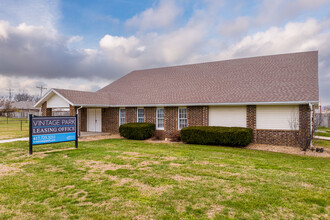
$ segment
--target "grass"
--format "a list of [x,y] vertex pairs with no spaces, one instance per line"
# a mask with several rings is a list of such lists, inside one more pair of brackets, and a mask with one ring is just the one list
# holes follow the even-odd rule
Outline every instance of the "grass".
[[328,140],[313,140],[313,145],[319,147],[323,147],[330,148],[330,141]]
[[[7,122],[7,118],[5,117],[0,117],[0,140],[7,139],[15,138],[28,137],[29,131],[29,124],[27,119],[13,118],[8,118],[8,124]],[[22,131],[21,128],[21,119],[22,121]]]
[[74,143],[67,143],[35,146],[33,156],[27,156],[28,146],[27,142],[14,142],[0,145],[0,219],[15,218],[22,219],[56,219],[61,218],[106,219],[110,218],[197,219],[209,218],[228,219],[297,219],[329,219],[330,203],[330,172],[329,159],[308,157],[224,147],[177,144],[155,144],[136,141],[112,139],[79,143],[79,149],[66,149],[74,147]]
[[330,128],[322,127],[318,127],[318,128],[317,130],[321,132],[315,132],[314,134],[315,136],[319,136],[330,137]]

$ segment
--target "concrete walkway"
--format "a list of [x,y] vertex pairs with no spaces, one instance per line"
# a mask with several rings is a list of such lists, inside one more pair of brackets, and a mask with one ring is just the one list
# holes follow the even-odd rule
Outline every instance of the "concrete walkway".
[[[82,139],[95,137],[104,136],[109,136],[110,134],[111,133],[103,132],[81,132],[81,137],[80,135],[79,140]],[[27,141],[30,139],[27,137],[23,137],[25,138],[18,138],[12,139],[0,140],[0,144],[2,143],[6,143],[18,141]]]
[[19,141],[27,141],[30,139],[27,137],[23,137],[25,138],[20,138],[10,139],[4,140],[0,140],[0,143],[5,143]]
[[319,136],[315,136],[312,138],[322,140],[329,140],[330,142],[330,137]]

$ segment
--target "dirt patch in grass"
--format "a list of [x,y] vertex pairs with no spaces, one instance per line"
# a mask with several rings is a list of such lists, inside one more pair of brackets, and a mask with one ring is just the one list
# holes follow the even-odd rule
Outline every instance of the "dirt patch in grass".
[[214,219],[212,218],[216,217],[216,214],[221,212],[224,208],[224,206],[218,205],[214,205],[210,207],[212,208],[208,210],[206,214],[207,214],[208,218]]
[[87,167],[90,168],[89,171],[90,172],[99,172],[103,173],[108,170],[110,170],[114,171],[120,169],[132,169],[131,165],[127,164],[128,165],[121,165],[110,163],[105,163],[100,161],[86,160],[77,160],[76,163],[81,164],[82,164]]
[[197,176],[191,177],[183,176],[176,174],[178,175],[174,175],[170,177],[175,180],[180,182],[183,181],[197,181],[201,180],[201,177]]
[[2,164],[0,164],[0,177],[8,175],[12,175],[16,173],[17,172],[21,171],[21,169],[15,167],[9,166]]
[[182,164],[174,163],[170,163],[170,166],[174,167],[178,167],[182,166]]
[[161,163],[158,161],[143,161],[139,163],[138,166],[144,166],[157,165]]
[[122,137],[118,134],[103,134],[99,135],[95,135],[87,136],[83,136],[79,137],[79,141],[93,141],[107,139],[123,139],[123,137]]
[[134,181],[132,185],[132,186],[137,188],[142,194],[147,196],[156,195],[161,195],[166,191],[171,188],[173,187],[169,185],[155,186],[155,187],[136,181]]
[[244,148],[248,149],[257,150],[258,150],[275,152],[282,153],[298,155],[304,156],[323,157],[327,158],[330,157],[330,149],[326,148],[324,148],[324,152],[323,153],[319,153],[315,151],[313,153],[311,150],[303,151],[299,148],[298,147],[284,146],[279,146],[263,144],[251,144]]

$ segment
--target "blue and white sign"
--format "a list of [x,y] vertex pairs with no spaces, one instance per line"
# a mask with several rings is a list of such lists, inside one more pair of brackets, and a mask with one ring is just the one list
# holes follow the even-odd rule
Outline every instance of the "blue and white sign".
[[71,141],[77,141],[77,117],[72,117],[66,116],[68,117],[32,117],[31,123],[32,123],[30,132],[32,133],[32,145],[33,145],[62,142]]

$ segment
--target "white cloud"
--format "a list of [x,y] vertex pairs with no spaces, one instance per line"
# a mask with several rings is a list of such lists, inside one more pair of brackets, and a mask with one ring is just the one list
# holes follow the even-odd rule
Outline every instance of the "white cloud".
[[48,29],[56,29],[57,22],[61,15],[59,8],[60,8],[59,0],[18,0],[12,1],[4,0],[0,0],[0,20],[8,20],[12,24],[17,25],[22,23],[26,23],[37,26],[42,26]]
[[245,16],[241,16],[243,17],[238,17],[233,21],[229,21],[224,24],[223,23],[220,27],[220,32],[225,35],[230,37],[238,35],[241,33],[244,33],[249,29],[251,22],[250,18]]
[[68,43],[73,43],[80,42],[84,39],[83,38],[82,36],[73,36],[68,39]]
[[237,57],[252,56],[273,54],[280,53],[284,53],[302,51],[317,50],[322,48],[324,41],[330,34],[330,33],[324,35],[322,32],[323,28],[322,24],[318,23],[315,19],[310,19],[305,22],[293,22],[286,24],[283,28],[279,27],[272,27],[266,30],[267,31],[258,32],[252,35],[248,35],[238,42],[237,42],[229,47],[224,51],[219,54],[218,59],[225,59]]
[[[0,72],[1,88],[20,86],[33,89],[35,82],[44,81],[49,88],[56,87],[92,90],[122,76],[132,70],[163,66],[202,62],[240,57],[244,57],[311,50],[319,50],[320,87],[323,100],[330,103],[330,48],[329,19],[319,20],[311,19],[287,23],[287,19],[296,18],[307,10],[322,6],[325,1],[317,0],[313,1],[315,5],[306,0],[297,0],[292,3],[282,0],[276,1],[271,5],[267,0],[259,6],[256,13],[252,15],[240,15],[228,21],[224,21],[221,11],[224,5],[223,1],[210,0],[200,1],[201,7],[196,7],[187,22],[176,24],[182,10],[175,1],[168,1],[162,0],[154,7],[148,9],[126,21],[125,25],[138,29],[129,36],[116,36],[110,33],[103,36],[99,41],[99,47],[94,49],[84,48],[74,49],[69,45],[82,41],[82,36],[64,36],[57,32],[56,25],[56,14],[52,17],[49,9],[45,15],[50,20],[39,24],[34,18],[27,22],[14,23],[0,20]],[[26,16],[22,16],[19,20],[24,20]],[[291,4],[297,7],[292,9]]]
[[218,60],[241,57],[246,57],[275,54],[306,51],[317,50],[319,51],[319,72],[320,94],[324,103],[330,104],[330,62],[329,64],[330,56],[330,45],[329,41],[330,37],[330,26],[327,21],[322,23],[319,22],[314,19],[309,19],[304,22],[291,22],[287,24],[282,28],[278,27],[272,27],[264,31],[256,33],[252,35],[244,37],[243,39],[231,45],[226,49],[222,51],[216,57],[212,58]]
[[123,37],[107,35],[106,35],[100,40],[99,44],[101,49],[112,53],[121,53],[131,57],[135,57],[137,54],[137,52],[141,52],[141,48],[143,48],[143,45],[141,45],[139,39],[134,36],[131,36],[127,38]]
[[126,26],[131,27],[137,28],[144,31],[146,30],[150,30],[166,28],[170,27],[174,22],[177,17],[181,13],[181,9],[176,5],[174,0],[161,0],[157,8],[149,8],[137,15],[126,21]]

